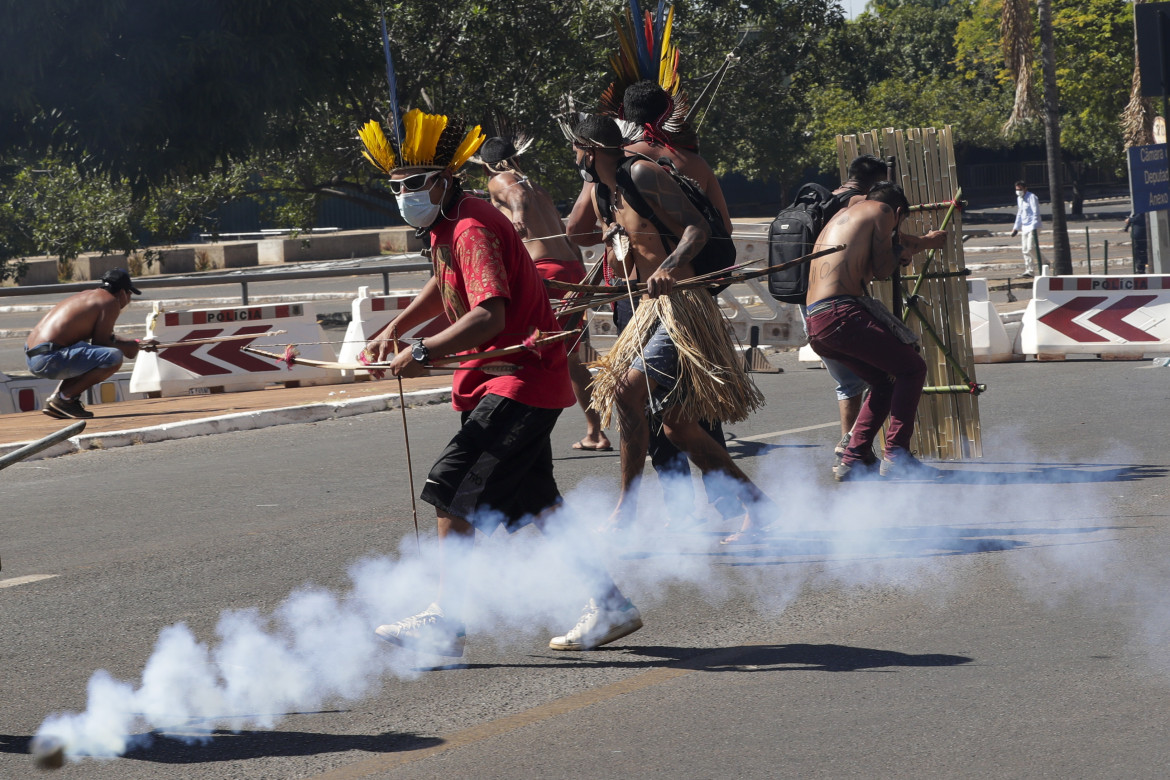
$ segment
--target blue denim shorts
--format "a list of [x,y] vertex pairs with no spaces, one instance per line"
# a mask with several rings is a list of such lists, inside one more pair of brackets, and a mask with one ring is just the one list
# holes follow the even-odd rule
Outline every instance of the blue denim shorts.
[[664,325],[659,321],[654,331],[638,356],[632,361],[631,368],[644,374],[657,383],[650,404],[652,413],[659,413],[664,410],[664,400],[674,388],[677,381],[678,369],[678,351]]
[[26,356],[26,363],[30,372],[37,377],[55,380],[60,380],[79,376],[95,368],[106,368],[119,365],[123,359],[123,353],[116,348],[96,346],[86,342],[79,342],[73,345],[31,357]]
[[837,400],[842,401],[857,397],[868,389],[868,385],[850,369],[838,361],[822,357],[821,359],[832,378],[837,382],[836,393]]

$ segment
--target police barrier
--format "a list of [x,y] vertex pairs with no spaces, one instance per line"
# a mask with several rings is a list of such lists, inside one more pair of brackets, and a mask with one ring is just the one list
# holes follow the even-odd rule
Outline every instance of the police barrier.
[[1107,358],[1141,358],[1146,352],[1164,352],[1170,349],[1170,275],[1100,276],[1044,276],[1034,279],[1033,296],[1024,313],[1021,337],[1021,352],[1042,358],[1060,359],[1069,354],[1092,354]]
[[[59,380],[44,379],[30,376],[13,377],[0,374],[0,414],[18,413],[43,410],[46,401],[59,384]],[[131,371],[120,371],[87,391],[82,398],[83,403],[88,406],[127,400],[137,396],[129,391]]]
[[[338,361],[345,363],[355,363],[369,339],[393,320],[395,316],[413,300],[418,291],[396,291],[389,295],[375,294],[371,295],[367,286],[359,287],[358,295],[351,305],[351,319],[339,352]],[[422,338],[440,331],[447,326],[445,318],[441,316],[399,335],[399,339]],[[357,376],[368,376],[368,371],[352,372]]]
[[[335,360],[335,351],[317,322],[315,304],[306,302],[271,305],[177,311],[157,310],[147,317],[147,337],[165,343],[208,339],[217,337],[255,334],[255,338],[187,346],[181,345],[153,352],[141,352],[135,362],[129,389],[131,393],[147,393],[168,396],[187,395],[205,387],[207,392],[256,390],[273,383],[312,385],[351,381],[337,372],[294,364],[292,368],[240,351],[245,345],[266,346],[279,353],[283,344],[296,344],[302,357],[330,361]],[[265,332],[282,329],[285,334],[275,337],[264,337]]]
[[997,309],[990,301],[988,283],[984,278],[967,279],[968,305],[971,332],[970,336],[974,363],[988,363],[1009,362],[1023,360],[1023,356],[1015,353],[1013,347],[1013,336],[1009,334]]

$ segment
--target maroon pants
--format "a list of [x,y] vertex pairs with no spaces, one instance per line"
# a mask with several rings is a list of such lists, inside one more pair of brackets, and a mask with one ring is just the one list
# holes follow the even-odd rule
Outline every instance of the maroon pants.
[[843,457],[844,462],[854,462],[868,456],[875,438],[887,416],[890,420],[885,445],[885,457],[897,457],[896,450],[908,451],[913,432],[914,421],[926,374],[926,364],[912,346],[901,342],[851,296],[830,299],[827,307],[808,317],[807,328],[811,346],[818,355],[838,361],[848,367],[869,384],[870,390],[854,426],[849,446]]

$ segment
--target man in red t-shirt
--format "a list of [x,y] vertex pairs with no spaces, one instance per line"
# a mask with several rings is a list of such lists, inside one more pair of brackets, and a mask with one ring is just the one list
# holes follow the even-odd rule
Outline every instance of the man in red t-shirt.
[[[541,279],[513,225],[491,205],[463,193],[451,169],[436,166],[409,166],[391,171],[390,187],[406,220],[416,227],[429,230],[434,274],[414,301],[368,343],[366,352],[378,361],[392,361],[390,370],[398,377],[419,376],[432,359],[457,354],[468,355],[521,343],[536,329],[550,333],[559,330]],[[510,532],[534,521],[542,530],[549,510],[562,502],[553,474],[550,434],[562,410],[574,404],[563,342],[556,342],[535,353],[525,351],[503,359],[516,369],[503,375],[468,369],[455,373],[452,395],[454,408],[462,413],[462,426],[430,471],[421,498],[436,507],[439,540],[443,545],[472,540],[476,529],[490,535],[501,522]],[[463,654],[464,632],[457,614],[463,589],[461,566],[444,564],[441,569],[437,601],[418,615],[377,628],[377,635],[389,642],[451,656]],[[638,611],[596,562],[578,560],[591,582],[602,583],[575,628],[549,642],[554,650],[586,650],[611,642],[643,626]],[[397,354],[394,336],[443,314],[451,325]],[[487,359],[461,363],[465,369],[502,361]]]

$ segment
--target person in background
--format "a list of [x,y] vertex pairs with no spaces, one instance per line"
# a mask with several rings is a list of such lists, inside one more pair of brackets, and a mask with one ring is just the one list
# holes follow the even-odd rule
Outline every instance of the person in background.
[[1138,214],[1131,212],[1125,220],[1125,229],[1130,232],[1131,240],[1134,274],[1145,274],[1148,262],[1148,239],[1146,214]]
[[1030,192],[1026,183],[1022,180],[1016,182],[1017,212],[1011,236],[1021,235],[1021,248],[1025,265],[1023,277],[1031,278],[1041,271],[1039,249],[1039,232],[1041,225],[1038,200],[1035,194]]

